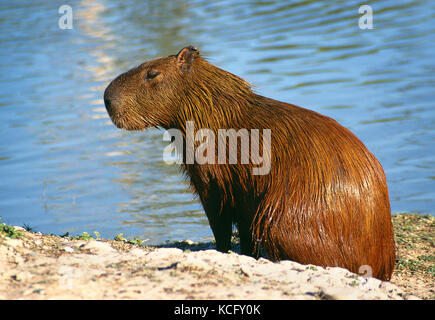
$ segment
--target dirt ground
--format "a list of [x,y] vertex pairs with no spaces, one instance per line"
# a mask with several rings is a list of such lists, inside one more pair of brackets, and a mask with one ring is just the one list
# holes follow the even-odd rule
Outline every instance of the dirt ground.
[[376,279],[362,277],[340,268],[324,268],[287,261],[277,263],[261,258],[257,260],[237,253],[237,243],[233,244],[235,252],[225,254],[215,251],[213,243],[194,243],[188,240],[157,247],[143,247],[139,241],[130,241],[120,238],[112,240],[95,239],[86,234],[74,237],[64,237],[27,231],[23,228],[4,226],[0,229],[0,299],[386,299],[435,299],[434,283],[435,277],[435,217],[404,214],[394,216],[398,256],[392,282],[382,282]]

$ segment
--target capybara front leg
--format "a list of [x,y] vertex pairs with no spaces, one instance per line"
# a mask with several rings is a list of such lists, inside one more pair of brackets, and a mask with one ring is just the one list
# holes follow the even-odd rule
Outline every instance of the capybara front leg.
[[217,212],[217,210],[207,210],[206,213],[212,230],[216,241],[216,247],[218,251],[223,252],[228,252],[231,247],[232,223],[232,218],[230,213],[223,210],[221,212]]
[[249,223],[245,221],[237,221],[237,227],[239,232],[240,244],[241,253],[245,255],[254,256],[255,256],[254,249],[254,247],[252,239],[252,234],[250,230]]

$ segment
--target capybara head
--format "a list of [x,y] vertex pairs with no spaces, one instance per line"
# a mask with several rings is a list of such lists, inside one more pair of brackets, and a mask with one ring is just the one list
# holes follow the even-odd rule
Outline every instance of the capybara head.
[[112,120],[117,127],[129,130],[140,130],[154,126],[168,127],[173,119],[180,104],[180,88],[183,89],[183,82],[188,77],[195,58],[200,54],[194,46],[189,46],[184,48],[177,54],[155,59],[142,64],[120,75],[114,80],[110,84],[106,89],[104,95],[104,101],[108,112]]
[[[250,105],[251,86],[248,82],[233,74],[211,64],[201,57],[198,50],[192,46],[187,46],[180,50],[177,54],[155,59],[142,64],[122,74],[112,81],[105,91],[104,99],[107,110],[112,120],[117,127],[129,130],[142,130],[149,127],[161,127],[166,129],[176,127],[183,127],[186,120],[192,120],[205,127],[226,127],[222,123],[246,112],[241,105]],[[227,108],[232,108],[231,112],[221,111]]]

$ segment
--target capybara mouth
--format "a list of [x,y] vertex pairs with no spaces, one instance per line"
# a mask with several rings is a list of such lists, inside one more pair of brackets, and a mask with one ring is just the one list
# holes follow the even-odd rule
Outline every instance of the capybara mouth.
[[132,116],[130,116],[128,111],[126,110],[118,110],[115,112],[109,113],[109,115],[112,121],[115,125],[116,127],[130,131],[136,131],[143,130],[149,127],[143,119],[143,118]]

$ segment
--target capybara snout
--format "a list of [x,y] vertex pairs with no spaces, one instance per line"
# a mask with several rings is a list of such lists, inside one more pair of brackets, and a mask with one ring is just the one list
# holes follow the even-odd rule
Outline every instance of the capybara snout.
[[107,110],[110,116],[114,115],[119,108],[120,103],[119,100],[119,93],[114,82],[113,82],[105,89],[104,96],[104,102]]
[[183,162],[182,166],[203,206],[216,240],[217,249],[224,252],[230,249],[233,223],[238,228],[242,254],[256,256],[261,247],[269,258],[276,260],[288,259],[307,264],[343,267],[357,273],[362,270],[382,280],[389,280],[394,268],[395,248],[386,178],[381,164],[355,135],[332,119],[310,110],[262,96],[254,92],[248,82],[233,74],[217,67],[205,60],[194,47],[189,46],[180,50],[177,54],[151,60],[117,77],[105,91],[104,100],[112,121],[119,127],[129,130],[140,130],[151,127],[180,130],[184,140],[183,149],[179,150],[186,160],[187,123],[194,123],[196,129],[206,128],[208,133],[218,137],[221,130],[232,130],[236,133],[258,131],[262,140],[266,129],[271,131],[271,137],[269,153],[271,169],[262,175],[252,175],[255,162],[218,162],[219,145],[215,145],[216,159],[215,163]]

